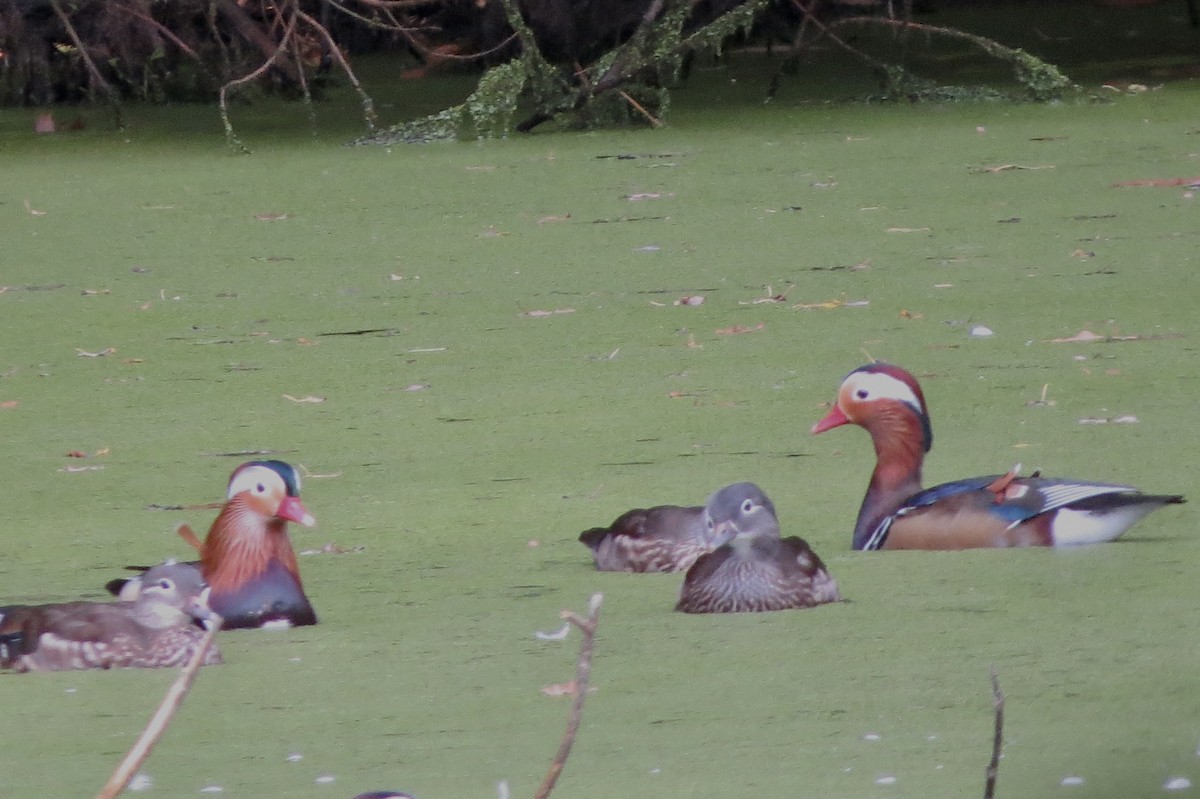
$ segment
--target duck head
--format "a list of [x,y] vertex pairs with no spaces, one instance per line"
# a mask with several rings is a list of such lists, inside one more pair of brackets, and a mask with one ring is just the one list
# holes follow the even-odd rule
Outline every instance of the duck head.
[[874,439],[881,434],[917,427],[921,452],[928,452],[932,445],[932,431],[922,390],[915,377],[900,367],[883,363],[873,363],[854,369],[841,383],[833,406],[827,414],[811,428],[811,432],[815,435],[846,424],[856,424],[868,430]]
[[315,520],[307,511],[300,500],[300,476],[292,466],[279,460],[251,461],[238,467],[230,477],[227,493],[227,503],[237,501],[247,510],[265,519],[277,518],[310,527],[315,525]]
[[710,496],[706,503],[703,514],[705,537],[711,548],[715,549],[738,539],[749,540],[764,535],[779,536],[779,527],[773,503],[758,486],[752,483],[737,483],[721,488]]
[[138,621],[147,627],[158,629],[187,624],[195,621],[207,626],[218,618],[208,605],[210,589],[195,565],[169,562],[148,569],[140,578],[141,587],[134,606],[134,614]]

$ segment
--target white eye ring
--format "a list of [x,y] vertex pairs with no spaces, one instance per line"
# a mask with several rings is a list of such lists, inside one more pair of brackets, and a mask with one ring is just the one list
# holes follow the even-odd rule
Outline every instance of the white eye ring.
[[754,502],[748,498],[743,501],[741,509],[743,513],[750,513],[754,507]]

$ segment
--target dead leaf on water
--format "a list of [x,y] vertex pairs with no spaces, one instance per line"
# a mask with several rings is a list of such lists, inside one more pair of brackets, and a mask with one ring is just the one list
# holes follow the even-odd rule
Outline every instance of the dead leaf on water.
[[754,305],[770,303],[781,303],[787,301],[787,294],[795,285],[790,283],[783,291],[776,293],[771,285],[766,285],[765,290],[766,296],[749,301],[739,301],[739,305]]
[[301,464],[296,465],[304,479],[331,479],[340,478],[343,473],[341,470],[333,473],[315,473],[310,471],[307,467]]
[[575,680],[571,680],[565,683],[550,684],[542,687],[541,691],[544,695],[553,697],[568,696],[574,697],[577,692],[577,684]]
[[26,210],[30,215],[35,216],[44,216],[48,213],[46,211],[33,208],[29,200],[25,198],[24,202],[24,206]]
[[790,306],[794,309],[810,310],[815,309],[823,309],[828,310],[832,309],[858,307],[867,307],[869,304],[869,300],[856,300],[833,299],[814,303],[800,303]]
[[926,227],[890,227],[885,229],[885,232],[892,233],[905,233],[926,232],[930,232],[932,228]]
[[331,555],[354,554],[365,552],[365,546],[361,545],[350,547],[344,547],[332,542],[329,542],[316,549],[306,549],[299,552],[300,556],[323,555]]
[[82,296],[89,296],[106,295],[111,293],[111,291],[107,289],[102,289],[98,290],[85,288],[81,292]]
[[319,404],[326,401],[326,397],[322,396],[310,395],[298,398],[292,395],[286,393],[281,396],[286,399],[294,403],[301,404]]
[[674,197],[674,192],[641,192],[624,195],[623,199],[630,202],[668,198]]
[[556,315],[571,314],[577,311],[573,308],[561,308],[552,310],[533,310],[521,312],[520,316],[535,318],[546,317]]
[[76,353],[80,357],[96,358],[103,357],[114,354],[118,351],[113,347],[108,347],[98,351],[89,351],[79,348],[75,348]]
[[1028,407],[1054,407],[1057,401],[1048,398],[1048,393],[1049,383],[1043,385],[1040,396],[1038,399],[1028,401],[1024,404]]
[[5,410],[14,409],[20,406],[19,400],[8,400],[0,402],[0,410]]
[[998,173],[1008,171],[1025,170],[1029,171],[1051,169],[1055,168],[1055,165],[1035,165],[1031,166],[1015,164],[1005,164],[987,167],[984,167],[979,170],[982,173]]
[[432,386],[428,383],[413,383],[400,390],[407,392],[413,392],[425,390]]
[[265,212],[253,214],[253,218],[260,221],[281,221],[289,218],[289,214],[287,213]]
[[494,238],[511,235],[508,233],[500,230],[494,226],[490,226],[481,233],[476,235],[479,238]]
[[714,332],[718,335],[732,335],[750,333],[760,331],[765,329],[765,323],[761,322],[753,326],[734,325],[729,327],[717,329]]
[[104,465],[68,466],[56,470],[60,473],[77,473],[103,470]]
[[705,299],[703,295],[685,295],[673,302],[673,305],[678,306],[698,306],[704,303]]
[[907,309],[901,309],[899,313],[900,318],[910,320],[918,320],[924,318],[924,314],[919,312],[914,312]]
[[1084,417],[1078,420],[1078,424],[1089,425],[1118,424],[1135,424],[1140,422],[1137,416],[1130,414],[1125,414],[1111,417]]
[[538,218],[537,223],[539,225],[556,222],[562,222],[569,221],[573,216],[569,213],[561,215],[547,215]]

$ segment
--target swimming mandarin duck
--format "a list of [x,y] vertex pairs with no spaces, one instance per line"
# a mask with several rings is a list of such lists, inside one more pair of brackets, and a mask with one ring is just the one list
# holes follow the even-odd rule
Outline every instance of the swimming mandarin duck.
[[1185,502],[1181,495],[1147,495],[1130,486],[1059,478],[1021,477],[1014,472],[960,480],[922,490],[921,475],[923,461],[932,444],[932,429],[921,387],[913,375],[894,365],[876,363],[857,368],[843,380],[832,409],[811,428],[814,435],[845,424],[856,424],[868,430],[878,458],[854,528],[853,549],[953,549],[1028,546],[1063,546],[1114,541],[1144,516],[1165,505]]
[[[210,621],[214,615],[206,603],[208,590],[195,567],[170,563],[150,568],[142,577],[143,586],[136,600],[104,603],[86,602],[0,607],[0,666],[21,672],[84,669],[178,667],[190,660],[205,634],[196,622]],[[205,655],[205,665],[223,662],[219,651],[211,646]]]
[[686,507],[670,505],[664,505],[645,509],[633,509],[622,514],[608,528],[598,527],[580,533],[579,540],[592,550],[596,569],[602,571],[648,572],[672,572],[687,570],[698,557],[711,549],[705,540],[703,522],[703,506]]
[[739,483],[722,488],[710,497],[702,513],[706,539],[714,551],[699,557],[686,575],[676,610],[693,613],[758,612],[810,607],[841,600],[837,585],[821,560],[803,538],[796,537],[782,538],[773,502],[754,483]]
[[[223,629],[296,626],[317,624],[317,617],[303,589],[296,558],[287,530],[288,520],[310,527],[316,523],[300,501],[300,477],[292,465],[276,460],[248,462],[238,467],[230,477],[226,501],[203,543],[196,541],[189,528],[181,528],[181,534],[198,546],[200,554],[199,568],[211,588],[210,605],[224,620]],[[128,581],[113,580],[108,588],[118,590],[123,599],[135,593],[138,577]]]

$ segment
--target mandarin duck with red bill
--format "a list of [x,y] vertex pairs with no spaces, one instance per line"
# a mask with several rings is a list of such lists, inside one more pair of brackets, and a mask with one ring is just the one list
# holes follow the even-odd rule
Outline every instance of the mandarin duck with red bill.
[[876,454],[876,465],[857,518],[853,540],[853,549],[924,549],[929,550],[1029,546],[1064,546],[1114,541],[1147,514],[1165,505],[1185,502],[1181,495],[1150,495],[1130,486],[1060,478],[1022,477],[1015,473],[969,478],[922,490],[921,472],[925,455],[932,447],[932,429],[923,393],[917,379],[903,368],[875,362],[854,370],[843,380],[832,409],[811,428],[814,435],[848,423],[861,426],[870,434]]
[[608,527],[593,528],[580,533],[579,540],[592,550],[596,570],[603,571],[646,572],[672,572],[686,570],[703,554],[712,550],[705,538],[703,522],[703,506],[685,506],[663,505],[644,509],[638,508],[623,513]]
[[689,613],[755,612],[805,608],[841,600],[837,585],[821,560],[804,539],[797,537],[782,538],[774,505],[761,489],[753,483],[738,483],[720,489],[711,496],[702,511],[702,522],[710,552],[699,557],[687,572],[676,610]]
[[[211,588],[210,605],[224,620],[223,629],[297,626],[316,624],[317,617],[303,589],[296,558],[287,530],[288,521],[311,527],[315,522],[300,500],[300,476],[292,466],[279,460],[250,461],[238,467],[230,477],[226,501],[200,547],[199,569]],[[123,599],[135,594],[138,577],[128,581],[111,581],[109,590],[116,588]]]
[[[81,669],[179,667],[191,659],[205,635],[198,623],[212,623],[215,619],[207,602],[208,590],[195,567],[170,563],[150,568],[141,578],[143,585],[136,600],[104,603],[80,602],[0,607],[0,666],[22,672]],[[205,653],[203,664],[221,663],[221,654],[212,646]]]

